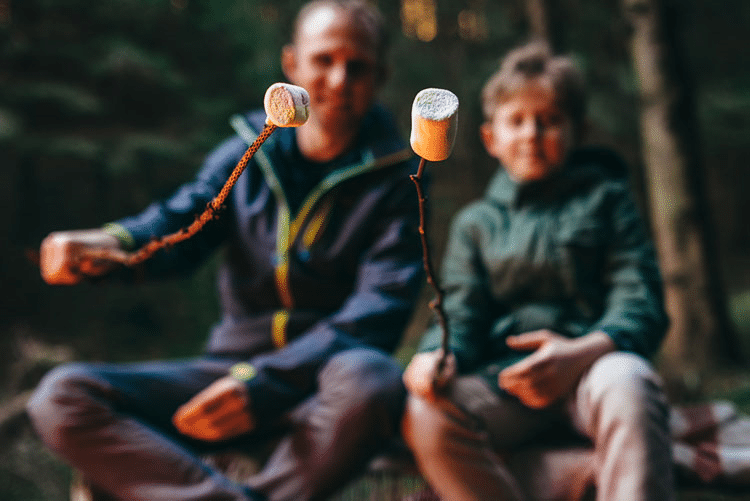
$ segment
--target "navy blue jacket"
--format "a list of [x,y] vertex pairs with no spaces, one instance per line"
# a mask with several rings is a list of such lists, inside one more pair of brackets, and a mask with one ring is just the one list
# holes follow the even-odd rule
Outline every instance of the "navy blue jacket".
[[[223,245],[225,256],[217,274],[222,317],[212,330],[206,350],[208,354],[249,360],[258,373],[247,383],[256,412],[271,413],[286,409],[313,391],[317,372],[328,357],[348,347],[367,346],[391,352],[397,345],[415,304],[423,280],[417,196],[409,175],[416,171],[416,158],[400,137],[391,116],[378,105],[366,116],[355,149],[326,165],[308,163],[297,150],[294,129],[278,128],[251,160],[232,191],[225,210],[194,237],[160,253],[145,263],[145,276],[167,276],[187,272],[203,262],[217,248]],[[140,214],[116,222],[136,249],[156,236],[164,236],[190,224],[220,190],[234,167],[263,127],[266,114],[259,111],[233,117],[232,124],[238,134],[211,152],[194,180],[182,186],[170,199],[153,204]]]

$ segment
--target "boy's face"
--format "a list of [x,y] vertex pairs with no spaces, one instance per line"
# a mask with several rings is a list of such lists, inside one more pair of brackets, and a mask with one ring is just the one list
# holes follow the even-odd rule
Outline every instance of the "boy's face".
[[483,123],[480,130],[481,136],[488,153],[499,160],[512,178],[519,182],[526,182],[540,180],[561,168],[568,153],[573,146],[573,133],[571,120],[555,102],[554,93],[548,86],[532,85],[523,89],[509,100],[502,103],[497,107],[491,121]]
[[311,13],[297,31],[295,43],[284,48],[282,63],[285,73],[292,83],[303,87],[310,93],[311,120],[328,130],[357,128],[360,121],[371,105],[378,86],[377,50],[374,36],[345,12],[329,6],[324,6]]

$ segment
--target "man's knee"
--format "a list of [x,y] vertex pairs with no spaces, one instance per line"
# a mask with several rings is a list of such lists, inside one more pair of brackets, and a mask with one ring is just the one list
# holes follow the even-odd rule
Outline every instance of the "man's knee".
[[53,449],[65,448],[72,432],[83,425],[86,421],[95,416],[91,411],[90,406],[93,399],[88,390],[93,377],[85,364],[74,363],[57,367],[46,374],[41,381],[27,404],[27,412],[39,436]]
[[377,429],[382,436],[391,435],[397,427],[402,411],[406,392],[401,379],[401,368],[391,357],[377,350],[364,349],[346,351],[330,360],[319,377],[318,401],[333,427],[344,427],[350,430],[354,423],[363,431]]
[[374,400],[382,400],[403,399],[405,392],[401,379],[401,368],[391,357],[384,353],[373,349],[357,349],[344,352],[332,358],[326,365],[320,376],[319,381],[322,390],[331,389],[350,398],[367,401]]

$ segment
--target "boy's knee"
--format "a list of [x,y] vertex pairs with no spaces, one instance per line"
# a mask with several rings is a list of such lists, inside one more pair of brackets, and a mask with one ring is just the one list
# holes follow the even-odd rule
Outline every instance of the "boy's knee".
[[401,423],[401,433],[406,444],[417,456],[426,455],[434,456],[447,442],[449,435],[448,421],[439,408],[418,397],[410,396],[407,399]]
[[590,396],[599,410],[602,418],[607,419],[608,416],[619,421],[631,420],[637,423],[642,423],[644,419],[663,418],[667,411],[666,398],[662,389],[661,379],[648,361],[637,355],[629,353],[615,353],[604,356],[592,366],[588,379],[591,386]]

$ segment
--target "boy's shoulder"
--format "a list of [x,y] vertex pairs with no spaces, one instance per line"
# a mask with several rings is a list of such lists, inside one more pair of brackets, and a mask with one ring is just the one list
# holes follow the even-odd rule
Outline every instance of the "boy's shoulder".
[[576,170],[580,169],[593,170],[597,171],[600,176],[605,178],[622,179],[627,179],[629,172],[628,166],[622,156],[613,149],[603,146],[585,146],[577,149],[571,152],[568,162],[568,167]]
[[562,171],[542,183],[540,189],[535,191],[537,200],[546,199],[550,201],[556,201],[586,198],[598,199],[603,197],[608,198],[617,194],[623,195],[630,191],[630,180],[628,166],[620,154],[610,148],[594,146],[580,148],[571,152]]
[[503,208],[487,197],[480,197],[465,204],[453,215],[452,222],[455,230],[469,231],[473,231],[472,228],[485,227],[489,221],[496,220],[499,216]]

